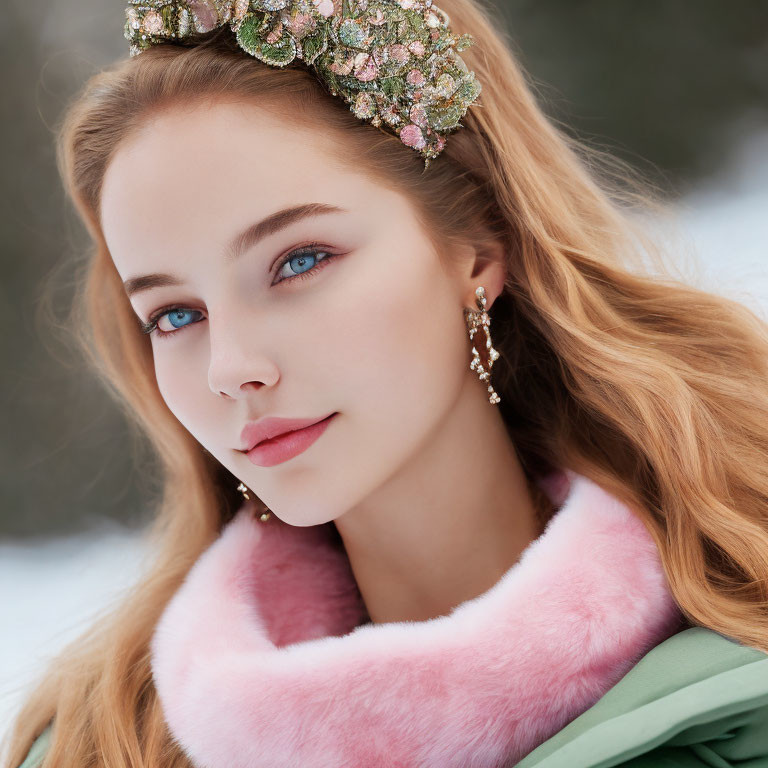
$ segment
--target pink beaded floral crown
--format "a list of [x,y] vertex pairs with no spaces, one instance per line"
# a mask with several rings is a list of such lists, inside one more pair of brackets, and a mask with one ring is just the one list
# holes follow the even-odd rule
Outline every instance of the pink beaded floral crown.
[[470,34],[454,37],[449,28],[449,17],[429,0],[130,0],[126,10],[125,37],[129,40],[133,57],[157,43],[180,41],[229,24],[242,50],[271,66],[283,67],[298,59],[311,66],[332,95],[342,97],[356,116],[378,127],[384,123],[392,129],[404,144],[421,153],[427,166],[445,148],[445,134],[461,125],[460,120],[481,92],[481,85],[457,53],[475,43]]

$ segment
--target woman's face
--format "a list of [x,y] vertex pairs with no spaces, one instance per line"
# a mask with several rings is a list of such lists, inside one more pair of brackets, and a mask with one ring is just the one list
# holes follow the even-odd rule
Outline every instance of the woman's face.
[[[336,160],[328,136],[254,106],[220,103],[168,110],[147,121],[141,131],[120,147],[107,169],[102,197],[102,225],[109,250],[140,321],[159,320],[151,339],[157,383],[167,406],[198,442],[259,496],[279,518],[296,526],[315,525],[339,517],[393,477],[448,416],[463,387],[477,375],[469,370],[468,338],[462,313],[479,281],[454,267],[449,270],[422,230],[408,199]],[[300,454],[270,466],[254,464],[245,452],[241,433],[246,424],[266,416],[318,420],[335,413],[320,437]],[[263,220],[273,223],[251,233],[259,238],[239,236]],[[159,272],[170,277],[136,281]]]

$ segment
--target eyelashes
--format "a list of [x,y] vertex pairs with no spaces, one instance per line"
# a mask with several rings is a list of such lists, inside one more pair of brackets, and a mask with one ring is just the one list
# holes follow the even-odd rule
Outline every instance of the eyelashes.
[[[294,250],[281,260],[275,271],[278,276],[283,268],[292,261],[314,257],[318,254],[324,254],[323,258],[317,259],[311,267],[303,272],[274,281],[271,285],[305,279],[309,279],[322,269],[339,254],[331,253],[325,249],[320,247],[318,243],[312,243],[299,249]],[[151,334],[161,339],[176,335],[181,331],[197,323],[191,322],[172,331],[163,331],[158,326],[159,321],[165,316],[175,312],[180,315],[193,313],[192,314],[203,315],[199,310],[191,310],[180,305],[170,305],[161,308],[153,313],[147,322],[140,322],[140,331],[145,334]]]
[[304,272],[285,277],[272,283],[272,285],[287,281],[304,278],[304,276],[312,274],[316,271],[318,264],[324,263],[335,255],[322,248],[316,242],[293,251],[280,261],[276,269],[278,277],[283,268],[295,259],[305,259],[309,256],[314,257],[318,254],[325,254],[324,258],[317,260],[315,264]]
[[141,323],[141,329],[142,333],[155,335],[156,337],[161,338],[175,335],[194,323],[181,326],[173,331],[164,331],[158,328],[158,321],[164,316],[174,312],[178,314],[191,313],[189,312],[200,314],[199,310],[188,310],[181,307],[174,306],[169,308],[164,308],[157,313],[146,323]]

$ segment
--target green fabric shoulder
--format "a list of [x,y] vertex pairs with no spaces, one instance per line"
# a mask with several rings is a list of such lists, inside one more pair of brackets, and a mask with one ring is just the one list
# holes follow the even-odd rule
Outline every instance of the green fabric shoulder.
[[736,764],[745,768],[768,768],[768,653],[742,645],[732,638],[702,627],[692,627],[674,635],[655,647],[638,661],[625,676],[590,708],[517,763],[515,768],[677,768],[727,767]]
[[18,768],[37,768],[41,765],[49,744],[52,730],[52,724],[49,724],[41,733],[33,743],[26,757]]

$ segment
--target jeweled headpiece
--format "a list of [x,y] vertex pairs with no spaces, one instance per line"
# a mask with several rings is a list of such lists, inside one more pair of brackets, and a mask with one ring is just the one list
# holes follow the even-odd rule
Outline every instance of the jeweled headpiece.
[[356,116],[378,127],[383,123],[392,128],[404,144],[420,152],[425,159],[425,167],[444,149],[446,133],[461,126],[460,120],[481,92],[481,85],[457,53],[475,43],[471,35],[453,36],[448,15],[429,0],[129,0],[125,33],[133,57],[155,44],[178,41],[229,24],[242,50],[270,65],[283,67],[298,59],[311,66],[332,95],[342,97]]

